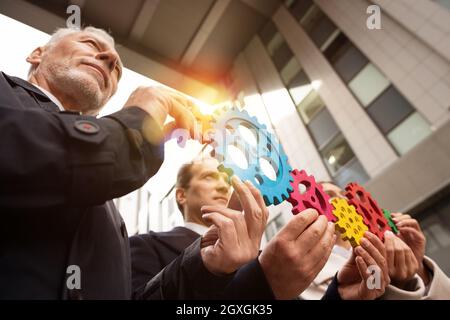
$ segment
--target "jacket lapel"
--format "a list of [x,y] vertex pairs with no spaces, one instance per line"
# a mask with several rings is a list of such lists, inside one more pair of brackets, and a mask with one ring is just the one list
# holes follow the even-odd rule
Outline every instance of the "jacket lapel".
[[10,76],[2,72],[2,73],[6,80],[12,84],[16,85],[21,87],[27,91],[38,100],[39,105],[44,109],[51,112],[58,112],[60,111],[57,105],[52,102],[43,92],[33,85],[27,81],[17,77]]

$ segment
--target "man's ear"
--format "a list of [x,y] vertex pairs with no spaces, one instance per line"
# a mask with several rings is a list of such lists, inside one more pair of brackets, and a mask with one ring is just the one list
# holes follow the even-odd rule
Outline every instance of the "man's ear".
[[39,47],[33,50],[33,51],[26,59],[27,62],[34,66],[34,68],[37,68],[40,63],[41,63],[43,54],[45,50],[44,47]]
[[176,191],[176,200],[179,205],[182,206],[186,203],[186,194],[185,189],[181,188],[177,188]]

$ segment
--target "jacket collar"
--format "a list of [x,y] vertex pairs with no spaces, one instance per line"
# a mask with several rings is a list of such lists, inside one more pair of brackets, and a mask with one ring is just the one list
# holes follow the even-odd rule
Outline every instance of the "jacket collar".
[[20,78],[12,76],[10,76],[2,72],[1,72],[7,81],[21,87],[35,95],[38,95],[42,100],[41,107],[49,111],[60,111],[59,107],[43,92],[35,86],[29,82]]
[[173,248],[178,251],[182,251],[196,240],[200,235],[193,231],[184,227],[174,227],[171,231],[165,232],[157,232],[159,233],[149,232],[162,243],[169,247]]
[[29,82],[20,78],[12,76],[10,76],[2,72],[1,72],[5,78],[11,82],[15,83],[16,85],[20,86],[29,91],[31,91],[41,96],[42,97],[47,99],[50,100],[47,95],[40,90],[32,84]]

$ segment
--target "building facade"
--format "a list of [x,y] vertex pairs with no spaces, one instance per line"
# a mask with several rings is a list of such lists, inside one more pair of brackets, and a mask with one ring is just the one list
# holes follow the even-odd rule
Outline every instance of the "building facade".
[[[368,189],[382,207],[394,211],[410,213],[420,221],[428,240],[427,253],[438,261],[450,274],[450,189],[450,12],[447,1],[422,0],[418,1],[344,0],[335,1],[319,0],[288,0],[278,9],[264,28],[252,40],[236,60],[231,74],[235,96],[244,103],[251,98],[251,110],[263,108],[267,113],[293,167],[306,170],[320,180],[331,180],[344,187],[349,181],[357,181]],[[277,214],[268,228],[269,237],[290,218],[288,214]],[[369,20],[379,18],[380,29],[369,27]]]

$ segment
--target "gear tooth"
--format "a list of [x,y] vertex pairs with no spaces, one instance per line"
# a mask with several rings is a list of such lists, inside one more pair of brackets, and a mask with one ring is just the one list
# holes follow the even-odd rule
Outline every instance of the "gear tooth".
[[265,195],[263,195],[263,199],[265,203],[266,206],[272,205],[271,204],[267,196]]

